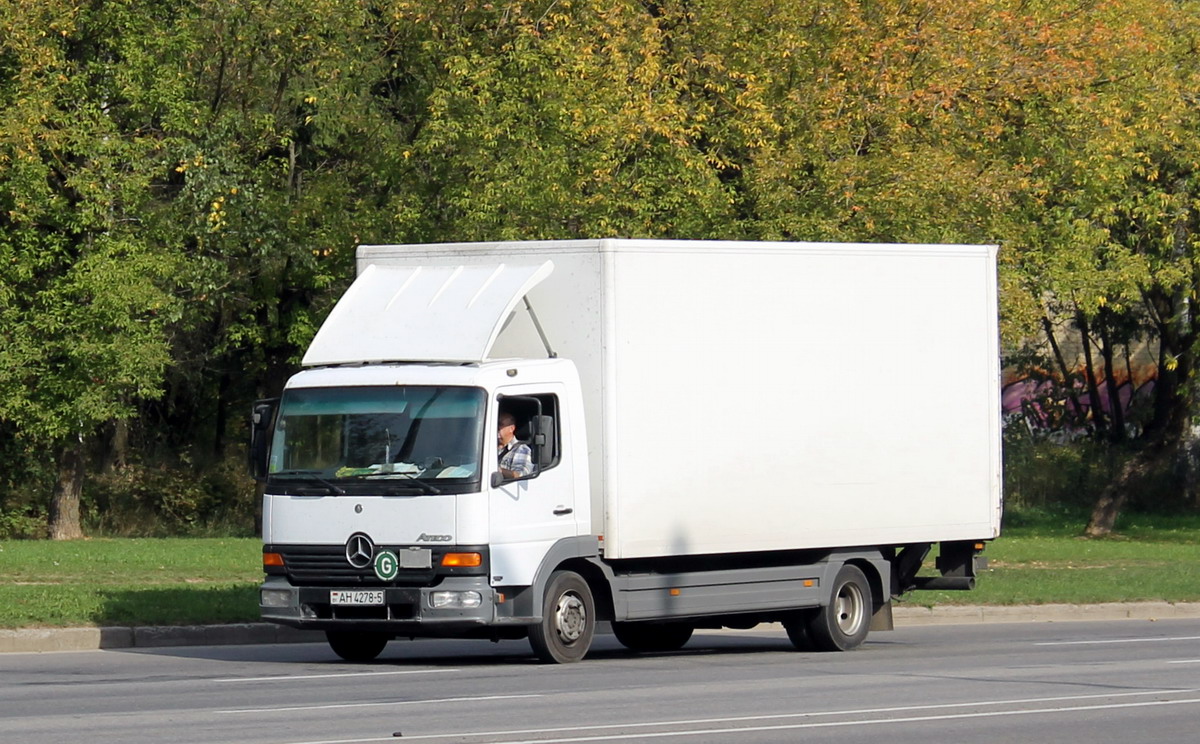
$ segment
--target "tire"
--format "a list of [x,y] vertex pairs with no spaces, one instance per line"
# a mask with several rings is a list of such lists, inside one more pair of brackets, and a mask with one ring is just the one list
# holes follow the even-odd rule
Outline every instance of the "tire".
[[612,622],[613,634],[619,642],[630,650],[640,652],[666,652],[679,650],[688,642],[694,631],[693,626],[683,623],[644,623]]
[[783,626],[792,645],[797,651],[811,651],[814,646],[809,633],[808,627],[817,613],[816,609],[797,612],[782,621]]
[[581,661],[588,652],[594,636],[596,619],[594,601],[590,588],[581,576],[571,571],[557,571],[552,575],[545,591],[542,622],[529,629],[529,642],[536,656],[545,663],[571,663]]
[[809,621],[807,631],[814,647],[823,651],[848,651],[857,648],[866,639],[869,629],[873,604],[870,585],[862,571],[854,565],[844,565],[839,571],[832,587],[829,604],[821,608]]
[[326,634],[327,640],[333,652],[345,661],[358,663],[372,661],[381,653],[389,641],[389,637],[385,633],[375,632],[338,631],[328,630]]

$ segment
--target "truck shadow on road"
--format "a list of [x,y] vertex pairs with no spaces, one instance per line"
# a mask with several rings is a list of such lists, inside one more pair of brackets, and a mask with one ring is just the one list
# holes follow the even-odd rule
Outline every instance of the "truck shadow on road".
[[[325,643],[294,643],[243,645],[182,646],[119,649],[123,652],[242,663],[288,663],[341,669],[347,671],[381,672],[390,669],[413,667],[458,668],[486,666],[544,666],[533,655],[527,642],[522,640],[500,641],[424,639],[415,641],[397,640],[390,642],[378,659],[368,663],[352,664],[339,659]],[[611,636],[599,635],[583,664],[614,663],[636,660],[757,655],[788,655],[796,658],[829,659],[829,654],[794,649],[786,637],[763,634],[699,634],[682,650],[659,653],[637,653],[624,648]]]

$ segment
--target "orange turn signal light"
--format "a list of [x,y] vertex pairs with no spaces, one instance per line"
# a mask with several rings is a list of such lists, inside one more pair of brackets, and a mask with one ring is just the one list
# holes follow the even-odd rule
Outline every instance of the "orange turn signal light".
[[479,553],[446,553],[440,564],[444,567],[478,567],[482,565],[482,555]]
[[263,567],[281,567],[285,566],[282,554],[278,553],[263,553]]

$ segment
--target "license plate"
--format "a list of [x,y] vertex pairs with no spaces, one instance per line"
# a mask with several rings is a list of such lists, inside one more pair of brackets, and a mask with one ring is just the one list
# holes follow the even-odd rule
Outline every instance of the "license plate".
[[381,590],[363,590],[357,591],[335,590],[331,590],[330,595],[330,604],[335,605],[384,605],[384,592]]

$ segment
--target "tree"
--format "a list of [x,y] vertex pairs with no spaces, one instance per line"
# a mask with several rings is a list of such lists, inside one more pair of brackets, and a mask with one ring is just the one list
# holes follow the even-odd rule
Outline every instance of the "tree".
[[156,149],[125,116],[128,110],[111,60],[120,57],[120,33],[130,30],[122,13],[47,0],[35,3],[7,3],[0,13],[5,25],[0,51],[6,69],[0,88],[0,270],[0,416],[56,461],[58,476],[50,507],[51,535],[56,538],[80,537],[79,505],[86,441],[100,422],[132,416],[134,400],[157,395],[168,356],[163,330],[175,310],[169,279],[177,265],[177,256],[156,246],[156,227],[144,210],[155,174]]
[[[491,3],[474,0],[229,0],[86,2],[0,0],[0,428],[23,442],[13,451],[54,451],[60,494],[76,494],[85,450],[107,449],[106,462],[127,462],[126,448],[144,459],[198,469],[227,456],[249,399],[279,390],[328,308],[350,279],[357,243],[621,236],[872,241],[1001,242],[1002,332],[1010,348],[1046,327],[1071,326],[1094,346],[1086,396],[1098,411],[1099,376],[1114,374],[1116,349],[1140,332],[1154,337],[1162,353],[1156,414],[1142,429],[1146,468],[1180,455],[1194,409],[1196,254],[1196,8],[1167,0],[1104,1],[795,0]],[[1093,415],[1094,431],[1116,442],[1126,433],[1123,422]],[[56,511],[56,524],[73,522],[68,509]]]

